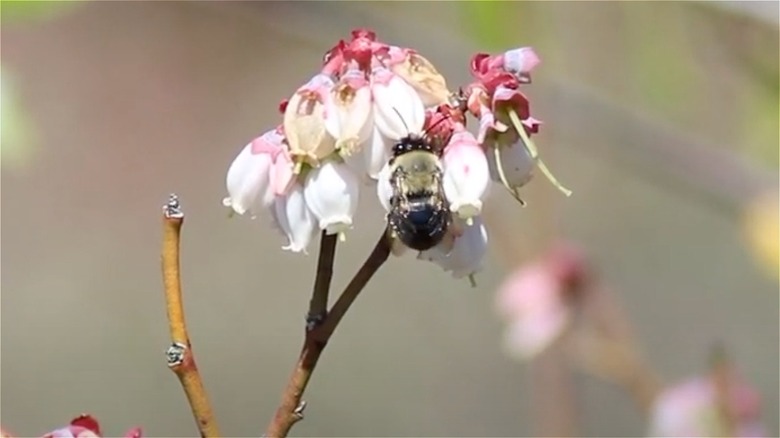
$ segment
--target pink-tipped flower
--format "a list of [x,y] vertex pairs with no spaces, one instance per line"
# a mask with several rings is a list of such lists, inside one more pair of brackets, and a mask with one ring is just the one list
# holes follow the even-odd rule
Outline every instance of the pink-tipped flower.
[[369,138],[373,130],[373,109],[371,91],[365,73],[359,69],[357,62],[351,64],[343,74],[331,92],[330,98],[325,101],[325,126],[327,131],[335,140],[335,148],[345,157],[359,151],[363,145]]
[[283,194],[292,179],[292,166],[282,131],[278,128],[268,131],[245,146],[231,164],[227,173],[226,184],[229,196],[223,200],[223,204],[230,207],[237,213],[241,215],[247,212],[254,216],[260,211],[271,206],[274,200],[275,194]]
[[458,279],[473,275],[481,270],[487,253],[488,241],[487,231],[481,216],[474,216],[470,225],[455,219],[449,238],[430,250],[418,253],[418,259],[432,262],[440,266],[446,272],[451,272],[453,277]]
[[345,232],[352,228],[354,215],[357,208],[359,197],[359,180],[345,163],[330,160],[323,163],[320,167],[312,169],[306,180],[304,193],[307,204],[318,221],[320,229],[325,230],[327,234],[339,234],[342,240]]
[[477,143],[476,138],[460,124],[456,131],[451,137],[449,144],[445,148],[442,160],[444,165],[443,188],[452,210],[462,219],[469,221],[482,212],[482,200],[486,192],[490,181],[488,163],[485,153],[481,146]]
[[520,80],[526,82],[530,82],[530,71],[540,63],[539,57],[531,47],[522,47],[507,51],[498,55],[491,55],[484,53],[477,53],[472,59],[472,73],[476,76],[483,77],[492,72],[501,71],[513,74]]
[[331,98],[330,93],[334,86],[333,80],[330,76],[320,73],[313,77],[308,83],[297,90],[287,103],[284,110],[283,125],[292,158],[296,164],[295,173],[299,173],[303,162],[315,167],[321,162],[320,161],[335,151],[335,140],[327,131],[325,124],[325,110],[327,101]]
[[303,186],[299,182],[294,182],[286,194],[275,198],[273,217],[278,228],[287,238],[288,242],[282,249],[294,252],[300,252],[307,253],[307,248],[311,241],[317,230],[317,220],[306,202]]
[[410,49],[391,46],[388,52],[388,59],[387,63],[393,72],[402,78],[414,88],[418,92],[423,103],[427,107],[435,107],[441,104],[447,103],[451,93],[448,89],[445,78],[441,75],[430,61],[415,51]]
[[384,67],[378,66],[373,70],[371,78],[371,88],[374,101],[374,114],[376,127],[384,136],[394,139],[400,139],[412,133],[421,133],[425,119],[425,113],[423,103],[415,89],[400,77]]
[[[101,438],[102,436],[98,421],[90,415],[83,414],[71,421],[69,425],[44,434],[41,438]],[[142,438],[142,430],[137,427],[127,432],[124,436],[126,438]]]
[[768,435],[760,420],[761,403],[759,395],[743,381],[735,376],[731,378],[723,400],[719,394],[716,381],[711,374],[692,378],[665,389],[657,396],[651,413],[650,436],[661,437],[706,437],[721,436],[744,437],[764,437]]

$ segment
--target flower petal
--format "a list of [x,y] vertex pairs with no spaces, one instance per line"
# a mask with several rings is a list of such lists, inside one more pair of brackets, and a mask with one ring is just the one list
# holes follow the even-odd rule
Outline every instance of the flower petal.
[[286,149],[281,153],[277,154],[269,173],[270,184],[272,193],[277,196],[286,194],[294,179],[294,165],[290,157],[289,153]]
[[405,49],[405,55],[401,61],[392,65],[392,71],[402,78],[414,88],[419,94],[423,103],[427,107],[434,107],[448,102],[450,94],[451,94],[447,87],[445,78],[441,75],[430,61],[415,51],[407,49]]
[[373,107],[370,87],[362,72],[355,68],[346,71],[339,82],[333,89],[330,97],[325,104],[325,126],[329,134],[336,139],[335,146],[342,155],[350,155],[360,150],[361,146],[367,141],[372,132],[373,122]]
[[273,201],[273,193],[271,189],[270,173],[273,157],[268,153],[253,153],[253,145],[257,142],[265,142],[262,136],[244,147],[231,164],[227,173],[226,184],[229,197],[222,202],[231,208],[237,213],[242,215],[248,211],[254,215],[264,207],[270,205]]
[[487,159],[484,150],[480,147],[472,134],[464,128],[454,134],[449,144],[445,149],[442,161],[444,165],[443,186],[445,194],[450,204],[451,210],[457,213],[461,219],[467,219],[479,215],[482,209],[482,199],[486,192],[490,179]]
[[532,178],[534,174],[535,163],[525,147],[519,142],[511,146],[497,145],[499,144],[489,146],[486,155],[491,179],[496,182],[501,183],[507,182],[510,189],[516,189],[521,187],[528,183]]
[[366,169],[369,176],[374,179],[377,179],[379,174],[383,167],[389,162],[391,155],[392,141],[382,134],[377,127],[374,127],[368,146],[364,152]]
[[285,108],[283,122],[284,130],[289,146],[291,156],[296,163],[301,163],[305,162],[313,166],[319,165],[319,161],[335,151],[335,139],[328,134],[325,125],[325,104],[331,98],[329,94],[334,85],[332,79],[326,75],[318,74],[292,96]]
[[389,163],[385,163],[381,170],[377,176],[377,196],[382,207],[388,212],[391,210],[391,198],[395,195],[391,183],[391,171]]
[[[462,234],[456,237],[448,233],[455,241],[449,241],[445,240],[434,248],[420,253],[417,259],[430,261],[438,265],[448,272],[452,272],[453,277],[458,278],[469,276],[481,270],[483,261],[487,251],[488,238],[486,229],[480,216],[475,216],[471,225],[461,224],[457,219],[453,220],[455,228],[462,229]],[[451,249],[447,249],[451,244]]]
[[503,350],[511,357],[521,360],[531,359],[553,344],[564,332],[570,319],[568,313],[561,309],[543,314],[531,314],[523,318],[513,320],[506,329],[503,340]]
[[345,163],[339,163],[332,161],[325,161],[320,167],[313,169],[307,178],[304,191],[307,203],[318,220],[320,229],[325,230],[327,234],[339,234],[343,233],[352,227],[353,217],[357,209],[359,192],[359,180]]
[[282,247],[285,250],[307,253],[307,248],[317,230],[316,221],[315,217],[307,205],[304,194],[304,188],[298,183],[294,183],[286,195],[277,197],[275,200],[274,218],[277,225],[284,233],[288,238],[288,244]]
[[392,139],[399,139],[413,133],[421,133],[425,120],[424,105],[417,92],[400,77],[384,67],[379,67],[372,72],[371,86],[374,103],[374,114],[376,126],[382,134]]

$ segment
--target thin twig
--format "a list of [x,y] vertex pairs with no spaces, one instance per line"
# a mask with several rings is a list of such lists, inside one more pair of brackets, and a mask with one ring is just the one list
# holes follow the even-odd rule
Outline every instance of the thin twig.
[[172,344],[166,352],[167,362],[172,371],[177,375],[186,395],[198,428],[202,437],[219,437],[220,435],[207,395],[197,368],[185,322],[180,275],[179,249],[180,245],[180,232],[184,217],[176,195],[171,195],[169,201],[163,208],[163,226],[162,271],[168,319]]
[[588,315],[589,326],[582,326],[577,329],[573,354],[576,364],[585,371],[621,386],[633,399],[644,415],[649,415],[655,398],[662,386],[662,381],[658,374],[646,360],[636,339],[630,321],[616,295],[609,288],[597,283],[582,294],[587,298],[584,310]]
[[337,234],[327,234],[323,230],[321,237],[320,249],[314,286],[307,316],[307,330],[312,330],[322,322],[327,314],[327,310],[330,287],[333,274],[333,269],[337,239]]
[[[321,354],[339,323],[358,295],[389,256],[390,252],[390,245],[384,233],[364,263],[327,314],[321,324],[306,332],[303,348],[282,396],[282,400],[264,436],[268,438],[279,438],[286,437],[293,425],[302,419],[305,406],[302,397],[307,385]],[[323,244],[321,250],[327,247]]]

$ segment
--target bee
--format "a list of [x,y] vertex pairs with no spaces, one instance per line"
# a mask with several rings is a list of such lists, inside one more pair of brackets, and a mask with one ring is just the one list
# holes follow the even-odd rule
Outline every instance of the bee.
[[451,223],[451,215],[449,203],[445,197],[442,182],[443,167],[440,161],[441,149],[429,138],[424,135],[410,134],[397,142],[393,147],[392,156],[389,162],[390,170],[390,184],[393,190],[387,220],[392,237],[397,238],[408,247],[420,251],[430,249],[442,241]]

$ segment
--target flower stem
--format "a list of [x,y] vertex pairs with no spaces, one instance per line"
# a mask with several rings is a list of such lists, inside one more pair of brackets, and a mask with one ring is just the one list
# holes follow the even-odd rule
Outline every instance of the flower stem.
[[662,381],[658,374],[645,359],[642,354],[629,319],[617,297],[610,289],[598,284],[584,292],[585,302],[583,310],[590,325],[577,327],[573,352],[576,365],[586,372],[617,384],[631,396],[639,409],[646,416],[650,415],[653,403],[662,386]]
[[[364,263],[326,315],[322,323],[306,331],[303,347],[282,396],[282,400],[264,434],[265,438],[279,438],[286,437],[294,424],[303,419],[303,410],[305,406],[302,397],[320,356],[339,323],[359,294],[377,271],[388,258],[390,253],[390,243],[385,232]],[[323,244],[321,250],[328,248]],[[333,259],[331,256],[331,269]]]
[[337,235],[333,234],[327,234],[322,230],[320,247],[315,281],[307,317],[307,327],[310,331],[317,324],[323,321],[326,315],[331,281],[332,280],[336,246],[337,242]]
[[220,435],[202,380],[197,368],[185,322],[180,275],[180,259],[179,255],[180,239],[180,233],[184,217],[179,205],[176,195],[171,195],[169,202],[163,209],[162,272],[170,334],[173,345],[168,350],[168,365],[179,379],[189,403],[198,428],[202,437],[219,437]]

